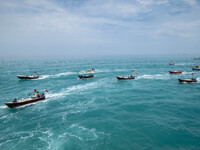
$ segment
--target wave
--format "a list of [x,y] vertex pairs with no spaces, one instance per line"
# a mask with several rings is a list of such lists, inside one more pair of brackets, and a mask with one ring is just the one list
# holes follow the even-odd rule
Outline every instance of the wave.
[[[3,145],[11,145],[13,146],[9,149],[21,149],[18,147],[20,147],[19,145],[26,143],[33,138],[38,138],[43,142],[46,147],[47,146],[49,147],[45,149],[52,149],[52,144],[53,142],[52,137],[53,133],[50,129],[46,128],[48,129],[39,129],[38,131],[37,127],[35,130],[27,131],[18,131],[16,135],[15,131],[8,135],[10,136],[5,136],[4,139],[7,139],[3,141],[5,142],[2,142],[0,146]],[[33,148],[35,147],[30,145],[29,148],[31,149],[35,149]],[[19,139],[17,143],[15,141],[15,139]],[[44,147],[44,146],[40,146],[43,147]],[[14,142],[15,144],[13,144]],[[40,147],[39,149],[41,149]]]
[[166,80],[170,79],[170,78],[169,74],[157,74],[153,75],[149,74],[147,74],[140,76],[136,77],[136,79],[157,79]]
[[77,124],[73,124],[70,126],[71,132],[72,133],[68,133],[68,136],[74,137],[79,139],[80,140],[88,141],[88,140],[92,141],[90,140],[96,140],[98,137],[97,133],[98,134],[95,129],[89,129]]
[[37,79],[39,80],[49,78],[59,78],[61,76],[65,76],[74,74],[78,74],[75,72],[64,72],[66,73],[62,73],[51,75],[41,75],[41,77]]

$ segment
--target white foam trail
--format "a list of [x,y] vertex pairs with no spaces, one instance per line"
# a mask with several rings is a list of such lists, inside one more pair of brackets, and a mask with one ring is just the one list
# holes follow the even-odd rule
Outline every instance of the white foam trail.
[[200,82],[200,77],[199,78],[198,76],[197,81]]
[[113,71],[118,72],[130,71],[130,73],[133,69],[132,70],[130,69],[116,69]]
[[5,114],[4,116],[0,117],[0,120],[3,119],[7,117]]
[[[98,138],[98,136],[95,129],[91,128],[93,129],[89,129],[77,124],[72,124],[70,127],[71,130],[72,128],[72,133],[69,134],[71,134],[75,137],[80,137],[80,140],[88,141],[89,140],[94,140]],[[75,131],[79,131],[74,133],[77,135],[72,134],[74,130],[75,128]]]
[[174,64],[178,66],[179,64],[179,66],[190,65],[194,65],[194,63],[176,63]]
[[182,72],[182,74],[192,74],[194,72]]
[[136,79],[160,79],[165,80],[170,79],[169,74],[158,74],[152,75],[147,74],[140,76],[136,77]]
[[58,98],[59,97],[60,98],[67,95],[68,93],[67,94],[64,90],[63,92],[55,93],[51,94],[51,93],[45,96],[48,98]]
[[95,69],[96,74],[97,73],[110,72],[113,70],[105,69]]
[[133,70],[129,69],[96,69],[92,72],[88,72],[84,70],[83,70],[77,73],[80,74],[93,73],[102,73],[115,72],[123,72],[130,71],[130,72]]
[[53,75],[41,75],[41,77],[37,79],[39,80],[49,78],[59,78],[61,76],[65,76],[74,74],[78,74],[75,72],[64,72],[66,73],[61,73]]
[[[5,142],[2,142],[0,146],[1,148],[1,145],[5,145],[4,148],[7,145],[12,145],[13,141],[15,141],[15,139],[18,139],[18,142],[11,147],[10,146],[10,150],[12,149],[16,149],[16,146],[19,145],[26,143],[27,138],[28,139],[31,139],[37,137],[41,140],[47,144],[48,148],[45,149],[52,149],[52,145],[53,141],[51,138],[53,134],[49,129],[47,131],[39,130],[33,130],[29,131],[17,132],[17,135],[16,132],[13,132],[8,136],[7,136],[3,137],[6,138]],[[10,136],[14,138],[8,138]]]
[[89,89],[93,89],[99,87],[101,83],[102,82],[99,81],[95,82],[84,84],[73,86],[67,88],[58,93],[49,94],[48,93],[47,98],[60,98],[64,96],[69,95],[74,92],[78,92],[85,91]]
[[73,86],[66,89],[68,90],[66,91],[71,92],[79,90],[77,91],[83,91],[88,89],[91,88],[96,87],[94,86],[98,84],[98,82],[93,82],[91,83],[84,84]]
[[131,69],[113,69],[115,70],[111,69],[95,69],[94,72],[97,73],[101,73],[114,72],[118,72],[131,71]]
[[82,141],[84,140],[84,139],[76,135],[69,133],[67,133],[68,136],[77,138],[78,139]]
[[4,109],[8,107],[6,106],[0,106],[0,108]]

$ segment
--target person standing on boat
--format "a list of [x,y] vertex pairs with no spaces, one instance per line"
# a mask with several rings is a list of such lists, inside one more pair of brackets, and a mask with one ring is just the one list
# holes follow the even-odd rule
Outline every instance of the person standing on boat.
[[15,97],[14,100],[11,102],[16,103],[17,101],[17,99]]
[[195,74],[193,73],[192,72],[191,80],[194,80],[193,75]]
[[39,98],[40,97],[40,93],[35,89],[34,90],[34,94],[35,92],[34,96]]
[[37,93],[37,91],[38,90],[34,89],[34,93]]
[[37,97],[39,98],[40,97],[40,93],[38,91],[37,93]]
[[37,95],[37,91],[38,90],[34,89],[34,97],[38,96]]

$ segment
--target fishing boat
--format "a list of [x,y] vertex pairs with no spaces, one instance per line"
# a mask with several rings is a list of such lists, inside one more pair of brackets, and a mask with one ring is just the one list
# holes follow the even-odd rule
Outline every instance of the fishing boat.
[[20,79],[35,79],[39,78],[39,75],[35,75],[31,76],[27,75],[18,75],[16,76]]
[[178,79],[180,83],[181,82],[187,82],[188,83],[197,82],[197,80],[192,78],[193,79]]
[[192,68],[193,71],[200,71],[200,68]]
[[5,102],[5,106],[6,105],[10,108],[12,108],[24,105],[37,102],[37,101],[44,100],[45,99],[45,95],[44,94],[39,97],[33,97],[25,99],[20,99],[22,100],[17,101],[17,99],[15,99],[11,102]]
[[200,57],[196,58],[192,58],[195,60],[200,60]]
[[168,64],[171,65],[175,65],[175,63],[176,62],[172,61]]
[[196,68],[200,68],[200,66],[195,66]]
[[81,79],[84,78],[91,78],[95,76],[92,74],[88,74],[90,75],[81,75],[77,76]]
[[132,80],[136,78],[133,76],[117,76],[117,79],[120,80]]
[[182,74],[182,72],[180,71],[169,71],[170,74]]

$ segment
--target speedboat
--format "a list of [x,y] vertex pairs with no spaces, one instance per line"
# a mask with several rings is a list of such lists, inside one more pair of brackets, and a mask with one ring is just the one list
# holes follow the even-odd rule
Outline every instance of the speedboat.
[[117,79],[120,80],[131,80],[136,78],[133,76],[117,76]]
[[91,78],[95,76],[92,74],[88,74],[90,75],[81,75],[77,76],[81,79],[84,78]]
[[39,78],[39,75],[35,75],[31,76],[27,75],[18,75],[16,76],[20,79],[35,79]]
[[11,102],[5,102],[5,106],[6,105],[10,108],[12,108],[24,105],[37,102],[37,101],[44,100],[45,99],[45,95],[44,94],[39,97],[33,97],[25,99],[22,99],[18,101],[15,99]]
[[200,68],[192,68],[193,71],[200,71]]
[[170,74],[182,74],[182,72],[180,71],[169,71]]
[[180,83],[181,82],[185,82],[189,83],[193,82],[197,82],[197,80],[192,78],[193,79],[178,79]]

